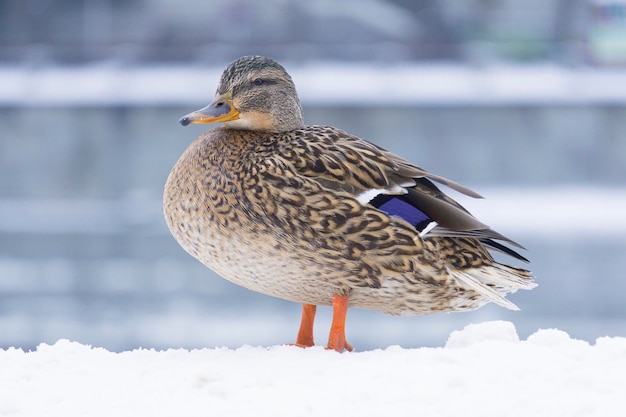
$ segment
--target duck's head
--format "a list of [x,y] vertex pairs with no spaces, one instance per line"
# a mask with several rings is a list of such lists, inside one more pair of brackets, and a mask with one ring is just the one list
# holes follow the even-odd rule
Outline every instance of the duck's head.
[[301,107],[294,84],[290,76],[281,65],[269,58],[258,56],[245,56],[231,63],[222,74],[214,100],[207,106],[181,118],[180,123],[184,126],[194,123],[207,124],[223,122],[225,128],[279,132],[292,130],[300,128],[304,125]]

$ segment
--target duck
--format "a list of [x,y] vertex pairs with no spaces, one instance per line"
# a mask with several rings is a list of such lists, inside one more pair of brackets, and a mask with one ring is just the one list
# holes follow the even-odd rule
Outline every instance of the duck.
[[375,144],[332,126],[306,125],[294,81],[280,63],[264,56],[244,56],[231,63],[222,74],[212,103],[179,119],[181,124],[220,124],[197,137],[177,160],[166,181],[163,198],[164,217],[173,237],[186,252],[227,280],[253,291],[302,304],[302,313],[295,346],[314,347],[313,329],[317,306],[332,306],[332,319],[326,348],[340,352],[353,350],[344,333],[348,308],[367,309],[393,315],[412,315],[473,310],[491,302],[515,311],[518,307],[505,297],[519,289],[529,290],[537,286],[530,270],[496,261],[492,252],[501,252],[513,259],[528,262],[518,251],[523,246],[488,227],[442,190],[441,186],[476,199],[482,196],[458,183],[425,170]]

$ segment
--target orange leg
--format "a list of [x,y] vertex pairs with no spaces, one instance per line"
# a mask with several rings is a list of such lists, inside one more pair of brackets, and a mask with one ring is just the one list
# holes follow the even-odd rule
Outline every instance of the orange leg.
[[316,305],[306,304],[302,304],[302,316],[300,326],[298,333],[296,342],[296,346],[303,347],[309,347],[314,346],[313,330],[314,320],[316,312]]
[[332,301],[333,309],[333,314],[331,328],[329,336],[327,348],[336,350],[336,351],[341,352],[344,350],[352,351],[353,349],[351,345],[346,341],[345,334],[345,323],[348,306],[348,296],[342,296],[335,294]]

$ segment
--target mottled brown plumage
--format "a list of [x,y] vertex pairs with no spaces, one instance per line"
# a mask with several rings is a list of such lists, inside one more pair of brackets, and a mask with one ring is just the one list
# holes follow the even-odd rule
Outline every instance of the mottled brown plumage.
[[[496,240],[517,245],[480,222],[431,182],[436,181],[475,198],[479,195],[458,184],[432,174],[368,142],[333,127],[303,125],[300,105],[292,80],[279,64],[264,57],[244,57],[230,65],[222,76],[214,103],[181,119],[182,124],[224,122],[224,126],[210,130],[195,140],[183,154],[171,172],[164,192],[164,213],[172,234],[185,250],[228,280],[255,291],[308,305],[335,305],[335,313],[344,300],[347,306],[365,308],[392,314],[426,314],[435,312],[471,310],[491,301],[509,308],[516,307],[503,297],[510,292],[534,287],[529,271],[496,263],[486,248],[501,250],[523,260],[520,255]],[[427,226],[415,226],[401,216],[387,213],[374,199],[381,195],[401,197],[419,215],[428,218]],[[341,335],[331,333],[328,346],[339,350],[348,348],[341,323]],[[312,334],[297,341],[305,345],[312,344]],[[339,342],[330,341],[337,335]]]

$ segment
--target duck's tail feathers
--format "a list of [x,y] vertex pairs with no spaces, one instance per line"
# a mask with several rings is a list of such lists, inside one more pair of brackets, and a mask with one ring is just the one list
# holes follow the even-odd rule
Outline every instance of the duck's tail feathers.
[[533,279],[531,272],[523,269],[509,266],[494,262],[491,266],[473,269],[457,270],[459,269],[449,268],[449,273],[455,278],[461,287],[474,291],[484,297],[485,301],[490,301],[511,310],[520,310],[515,304],[505,298],[506,294],[513,293],[520,289],[529,290],[537,286]]

